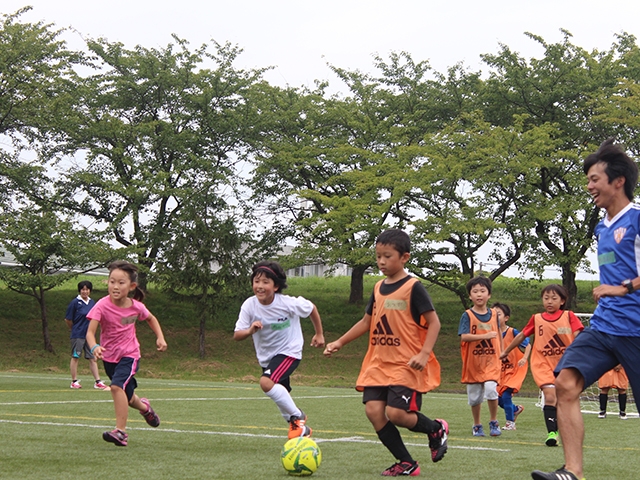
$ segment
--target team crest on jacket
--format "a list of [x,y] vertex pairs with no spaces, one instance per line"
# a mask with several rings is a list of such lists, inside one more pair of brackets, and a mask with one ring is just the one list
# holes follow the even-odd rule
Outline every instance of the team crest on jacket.
[[618,228],[614,231],[614,240],[619,244],[624,237],[625,234],[628,228],[622,227]]

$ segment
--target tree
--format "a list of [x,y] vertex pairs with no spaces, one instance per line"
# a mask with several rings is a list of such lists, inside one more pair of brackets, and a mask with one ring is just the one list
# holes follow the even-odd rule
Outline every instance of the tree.
[[[63,30],[54,30],[51,25],[40,22],[33,24],[20,22],[20,17],[31,8],[25,7],[12,14],[3,14],[0,26],[0,133],[12,144],[0,143],[0,207],[8,206],[15,188],[28,192],[34,184],[29,178],[30,164],[21,159],[21,154],[34,142],[46,138],[48,127],[56,116],[57,103],[73,75],[73,67],[82,61],[82,56],[67,50],[64,42],[58,39]],[[23,180],[16,182],[19,177]]]
[[4,281],[9,289],[15,292],[33,297],[40,306],[44,350],[54,352],[49,333],[45,293],[50,290],[81,274],[106,264],[113,256],[108,246],[100,241],[98,236],[68,220],[61,219],[53,212],[40,209],[35,206],[28,206],[18,210],[0,215],[0,236],[3,246],[15,259],[17,266],[0,266],[0,280]]
[[196,303],[199,319],[199,356],[203,359],[206,355],[206,325],[215,317],[216,313],[233,299],[243,297],[249,290],[248,276],[252,265],[260,259],[267,258],[273,254],[274,243],[267,240],[255,241],[252,235],[241,228],[247,223],[233,213],[235,211],[215,198],[208,198],[204,195],[200,204],[191,204],[180,212],[183,218],[175,224],[173,232],[169,232],[170,244],[158,259],[154,276],[164,290],[169,292],[176,301]]
[[324,84],[318,85],[315,91],[271,88],[264,97],[272,102],[262,109],[272,113],[271,129],[265,137],[252,185],[256,202],[272,201],[272,211],[290,215],[295,226],[295,237],[299,244],[296,253],[300,261],[319,260],[330,264],[343,263],[352,267],[350,302],[361,302],[363,298],[363,276],[366,270],[375,264],[373,248],[377,235],[386,228],[405,225],[409,219],[407,195],[410,182],[408,178],[419,145],[425,133],[435,130],[447,120],[454,117],[460,104],[466,102],[462,97],[450,95],[434,81],[425,78],[432,72],[427,62],[414,62],[408,53],[391,54],[389,63],[378,57],[375,64],[382,74],[378,77],[331,67],[349,89],[350,95],[344,98],[336,96],[327,98]]
[[545,265],[556,265],[561,268],[563,283],[570,293],[567,308],[574,308],[577,291],[576,270],[590,247],[599,213],[590,202],[585,192],[581,159],[596,148],[609,135],[608,128],[594,114],[596,107],[609,101],[622,71],[618,59],[620,52],[628,48],[628,42],[622,42],[605,52],[594,51],[590,53],[570,43],[571,33],[563,31],[564,41],[550,45],[538,36],[527,34],[531,38],[542,45],[545,51],[543,58],[526,60],[503,45],[498,55],[483,55],[484,61],[493,69],[483,94],[485,118],[493,125],[508,127],[519,114],[526,114],[525,129],[549,126],[555,130],[551,135],[556,150],[553,155],[540,158],[541,165],[533,168],[523,179],[536,190],[530,190],[533,199],[544,202],[528,210],[535,225],[530,232],[536,239],[539,248],[532,248],[526,258],[527,266],[539,271]]
[[[86,160],[66,169],[57,185],[59,191],[71,192],[65,207],[105,226],[119,244],[136,251],[137,261],[149,272],[167,245],[166,231],[174,231],[184,208],[206,193],[211,198],[232,197],[237,186],[238,166],[247,156],[249,139],[253,134],[253,107],[247,104],[245,97],[249,88],[262,75],[260,70],[246,71],[235,69],[232,64],[242,50],[230,45],[215,44],[213,54],[205,44],[193,53],[189,51],[187,43],[176,38],[177,47],[171,44],[162,50],[139,47],[129,51],[121,45],[103,40],[89,41],[88,45],[102,71],[81,81],[78,88],[77,107],[70,118],[57,131],[64,153],[86,152]],[[212,70],[200,67],[205,61],[214,63],[216,68]],[[145,287],[147,281],[142,277],[140,286]]]

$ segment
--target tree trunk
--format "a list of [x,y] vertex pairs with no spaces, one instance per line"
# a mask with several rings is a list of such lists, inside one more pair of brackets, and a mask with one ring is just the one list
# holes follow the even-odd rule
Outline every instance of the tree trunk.
[[366,270],[368,266],[357,266],[352,268],[350,291],[349,304],[358,304],[363,302],[363,277]]
[[566,265],[562,265],[562,275],[563,285],[567,290],[568,294],[568,298],[564,308],[567,310],[574,310],[577,305],[577,294],[576,273],[571,269],[569,265],[565,264]]
[[41,315],[42,331],[44,343],[44,350],[55,354],[51,341],[48,327],[48,323],[46,307],[44,291],[41,288],[37,297],[40,307]]
[[199,357],[204,360],[206,353],[205,340],[205,336],[206,330],[205,330],[207,314],[207,305],[208,297],[205,289],[202,296],[199,301],[200,303],[200,311],[199,334]]

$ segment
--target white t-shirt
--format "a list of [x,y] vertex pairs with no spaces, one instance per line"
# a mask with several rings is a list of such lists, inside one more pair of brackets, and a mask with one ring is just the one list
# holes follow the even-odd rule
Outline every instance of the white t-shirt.
[[300,318],[305,318],[310,315],[314,307],[313,303],[302,297],[294,297],[276,293],[273,302],[268,305],[262,305],[254,295],[243,302],[234,331],[248,329],[254,321],[262,322],[263,328],[252,335],[258,363],[263,367],[267,367],[271,359],[278,354],[286,355],[301,360],[304,341],[301,328]]

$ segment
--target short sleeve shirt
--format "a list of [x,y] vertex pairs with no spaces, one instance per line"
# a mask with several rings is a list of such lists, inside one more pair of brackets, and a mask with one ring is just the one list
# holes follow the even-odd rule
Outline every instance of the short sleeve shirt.
[[268,366],[270,360],[275,356],[281,354],[301,360],[304,341],[301,326],[300,319],[308,317],[313,312],[314,304],[303,297],[294,297],[276,293],[273,302],[268,305],[261,304],[255,296],[248,298],[243,304],[234,331],[248,329],[254,321],[260,321],[263,327],[252,335],[258,361],[262,367]]
[[72,326],[70,336],[71,339],[81,338],[85,339],[89,323],[86,316],[96,303],[94,300],[89,298],[86,303],[79,294],[68,306],[65,315],[65,319],[72,321]]
[[99,300],[87,316],[91,320],[99,321],[100,327],[100,344],[104,349],[103,360],[109,362],[116,363],[125,357],[140,359],[140,346],[136,336],[136,321],[147,320],[150,314],[145,305],[134,299],[130,307],[124,308],[114,305],[108,296]]

